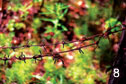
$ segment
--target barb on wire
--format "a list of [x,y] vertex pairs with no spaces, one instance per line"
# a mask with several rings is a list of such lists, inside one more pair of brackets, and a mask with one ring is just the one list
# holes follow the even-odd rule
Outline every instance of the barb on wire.
[[58,61],[57,56],[59,54],[55,53],[52,53],[53,58],[54,62],[55,65],[57,61]]
[[67,44],[63,39],[62,44],[64,49],[64,45]]
[[32,57],[35,61],[35,64],[38,59],[40,61],[38,58],[41,58],[42,61],[42,58],[43,56],[41,50],[39,50],[40,54],[39,55],[35,55]]
[[11,48],[15,53],[15,49],[18,47],[14,46],[11,46]]
[[22,60],[26,63],[25,59],[26,60],[24,53],[23,55],[23,53],[22,51],[21,54],[18,59],[21,60]]
[[34,55],[33,58],[35,61],[36,64],[37,56],[37,55]]
[[78,49],[81,55],[81,53],[84,54],[84,53],[81,49],[81,48]]
[[54,63],[55,65],[57,61],[58,62],[60,59],[62,62],[64,67],[64,64],[63,57],[62,57],[57,53],[53,53],[52,55],[53,57]]
[[4,64],[6,64],[6,61],[9,60],[9,54],[7,58],[5,53],[4,58]]
[[43,56],[41,50],[39,50],[40,54],[39,53],[38,57],[41,58],[41,61]]

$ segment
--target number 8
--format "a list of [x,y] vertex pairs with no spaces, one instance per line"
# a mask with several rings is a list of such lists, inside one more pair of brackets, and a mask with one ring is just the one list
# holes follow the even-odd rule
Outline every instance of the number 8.
[[117,78],[117,76],[118,78],[120,74],[119,73],[119,69],[118,68],[114,68],[113,73],[114,71],[113,76]]

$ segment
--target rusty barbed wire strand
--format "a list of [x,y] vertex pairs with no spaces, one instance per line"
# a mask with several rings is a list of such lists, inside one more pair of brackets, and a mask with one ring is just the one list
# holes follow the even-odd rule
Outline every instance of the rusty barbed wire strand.
[[[14,58],[13,59],[20,60],[24,61],[26,64],[26,60],[29,59],[33,59],[35,60],[35,64],[38,59],[39,61],[39,57],[42,61],[43,57],[47,57],[49,56],[53,57],[54,63],[55,63],[59,60],[61,60],[64,65],[64,63],[63,59],[60,55],[60,54],[74,51],[76,50],[79,51],[80,54],[84,54],[84,51],[83,53],[82,48],[91,47],[89,46],[94,46],[96,45],[95,49],[98,47],[99,43],[102,38],[107,37],[111,34],[113,34],[120,31],[126,30],[126,28],[121,25],[116,25],[113,27],[109,26],[111,27],[107,29],[109,30],[106,30],[105,32],[98,34],[87,37],[81,37],[83,38],[78,40],[72,41],[65,41],[63,40],[62,42],[58,42],[53,44],[45,44],[43,41],[41,44],[35,45],[30,45],[28,40],[26,44],[27,45],[17,46],[12,46],[14,45],[10,46],[0,46],[0,49],[6,49],[8,48],[13,50],[14,51],[16,50],[14,49],[21,48],[28,48],[34,46],[43,47],[45,51],[46,52],[47,52],[46,47],[47,46],[52,46],[59,45],[59,44],[63,45],[63,49],[66,44],[78,42],[83,43],[83,42],[93,40],[93,42],[95,42],[87,45],[84,45],[80,47],[76,46],[76,48],[64,51],[56,52],[49,53],[45,54],[41,54],[43,53],[39,50],[39,54],[38,55],[34,55],[30,57],[27,57],[22,51],[21,53],[18,57],[14,56],[13,56]],[[0,57],[0,60],[3,60],[4,62],[5,65],[7,61],[12,59],[13,58],[8,57],[10,56],[5,54],[4,57]],[[110,31],[116,27],[121,27],[121,29],[119,30],[115,30],[114,32]],[[43,0],[41,6],[40,5],[40,10],[37,12],[39,12],[44,5],[44,0]],[[94,40],[96,37],[99,37],[97,41]]]
[[[97,47],[101,39],[110,35],[111,34],[117,33],[117,32],[121,31],[126,30],[126,29],[123,25],[121,28],[122,29],[116,30],[113,32],[111,32],[111,29],[113,29],[112,27],[110,30],[100,34],[95,35],[90,37],[91,38],[90,40],[93,38],[91,37],[96,38],[94,37],[99,36],[99,39],[93,43],[79,47],[72,49],[64,51],[58,52],[54,52],[46,54],[42,54],[42,53],[39,49],[40,54],[38,55],[34,55],[30,57],[25,57],[27,56],[23,54],[23,52],[20,53],[22,54],[18,57],[16,57],[13,59],[22,60],[26,63],[26,60],[29,59],[34,59],[36,64],[37,59],[38,61],[40,57],[42,61],[43,57],[49,57],[49,56],[53,57],[54,63],[55,63],[59,60],[61,60],[64,65],[64,63],[63,59],[60,55],[60,54],[70,52],[77,50],[81,53],[84,54],[84,51],[83,53],[82,48],[84,48],[96,45]],[[6,61],[11,60],[11,58],[9,58],[9,54],[7,58],[5,54],[3,58],[1,57],[0,56],[0,60],[3,60],[6,65]],[[39,45],[31,45],[34,46],[41,46]],[[24,46],[27,47],[32,46],[30,45],[28,46]],[[15,48],[19,47],[18,46],[17,47],[13,47],[15,50]],[[86,38],[85,42],[87,40]],[[89,38],[89,37],[85,37],[88,38]],[[11,47],[8,48],[13,48]]]

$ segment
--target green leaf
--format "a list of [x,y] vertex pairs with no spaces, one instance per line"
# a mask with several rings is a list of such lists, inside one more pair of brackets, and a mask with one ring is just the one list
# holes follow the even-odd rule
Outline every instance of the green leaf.
[[62,27],[62,31],[68,31],[68,30],[64,25],[60,26]]
[[65,9],[65,10],[62,15],[60,15],[59,19],[62,19],[64,16],[68,11],[68,9]]
[[34,18],[32,25],[33,28],[36,29],[40,27],[42,23],[40,18]]
[[52,19],[42,18],[41,20],[52,22],[55,20]]
[[122,23],[115,18],[111,18],[109,19],[105,22],[105,28],[112,27],[113,27],[118,24],[120,24]]
[[25,27],[25,24],[23,23],[15,23],[14,27],[16,27],[16,29],[20,29]]

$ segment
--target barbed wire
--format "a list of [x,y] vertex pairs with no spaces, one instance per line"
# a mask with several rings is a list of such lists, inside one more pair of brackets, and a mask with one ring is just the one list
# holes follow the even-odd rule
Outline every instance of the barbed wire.
[[[95,43],[91,43],[87,45],[85,45],[78,47],[76,45],[76,48],[64,51],[57,52],[53,52],[45,54],[41,54],[43,53],[39,50],[39,54],[38,55],[34,55],[30,57],[26,57],[26,55],[22,52],[21,51],[21,55],[17,56],[19,57],[13,56],[13,58],[10,58],[10,56],[5,54],[4,57],[0,57],[0,60],[3,60],[6,65],[6,62],[9,60],[15,59],[16,60],[23,60],[26,64],[26,60],[29,59],[34,59],[36,64],[36,61],[41,59],[42,61],[43,57],[47,57],[49,56],[53,57],[54,63],[55,63],[59,60],[61,60],[64,65],[64,61],[62,56],[60,56],[60,54],[65,53],[71,52],[76,50],[80,52],[78,53],[84,54],[84,51],[83,53],[82,48],[90,47],[91,46],[95,46],[96,44],[95,50],[98,46],[99,48],[99,43],[101,39],[107,37],[111,34],[113,34],[120,31],[126,30],[125,25],[124,26],[122,25],[116,25],[113,27],[108,28],[105,32],[98,34],[87,37],[85,37],[85,36],[78,40],[72,41],[65,41],[63,40],[62,42],[58,42],[53,44],[45,44],[43,41],[41,44],[35,45],[30,45],[28,41],[26,45],[18,46],[0,46],[0,49],[6,49],[10,48],[8,49],[13,49],[14,52],[16,50],[14,49],[23,48],[29,48],[33,46],[43,47],[46,53],[47,51],[45,47],[48,46],[53,46],[61,44],[63,47],[63,49],[65,45],[68,44],[78,42],[82,43],[86,41],[93,40],[93,42]],[[113,33],[111,30],[116,28],[115,27],[121,27],[121,29],[117,30],[116,29]],[[41,5],[40,8],[40,9],[42,8],[44,4],[44,0],[43,0]],[[94,40],[96,37],[99,37],[97,41]]]
[[[112,34],[116,33],[120,31],[126,30],[126,29],[125,25],[116,25],[113,27],[111,27],[107,29],[104,33],[97,34],[89,37],[83,37],[82,39],[75,41],[71,41],[67,42],[63,41],[58,43],[52,44],[43,44],[45,43],[38,45],[30,45],[27,43],[26,45],[20,46],[16,46],[6,47],[4,46],[0,47],[0,48],[5,49],[9,48],[14,50],[18,48],[23,48],[21,47],[26,48],[28,48],[33,46],[37,46],[44,47],[46,51],[45,45],[46,46],[51,46],[49,45],[53,46],[52,45],[62,44],[64,49],[64,45],[70,43],[79,42],[83,43],[82,42],[88,41],[86,40],[91,40],[93,39],[94,42],[87,45],[84,45],[80,47],[76,47],[76,48],[64,51],[56,52],[49,53],[45,54],[41,54],[43,53],[39,50],[40,54],[31,56],[32,57],[26,57],[26,55],[21,52],[21,55],[19,57],[13,56],[15,57],[12,59],[18,60],[23,60],[26,64],[26,60],[29,59],[33,59],[35,60],[35,64],[38,59],[39,61],[39,57],[42,61],[43,57],[49,57],[49,56],[53,57],[54,63],[55,63],[59,60],[61,60],[64,65],[64,61],[62,56],[60,56],[60,54],[65,53],[71,52],[77,50],[80,52],[78,53],[84,54],[84,51],[83,53],[82,48],[84,48],[96,45],[95,50],[98,46],[99,48],[99,43],[101,39],[107,37]],[[9,54],[7,57],[6,53],[3,58],[1,57],[0,56],[0,60],[3,60],[5,64],[7,64],[5,63],[9,60],[13,60],[11,59],[13,58],[9,58]],[[114,27],[122,27],[118,30],[116,30],[112,31],[112,29],[116,28]],[[97,41],[94,40],[96,38],[94,37],[99,37]]]

